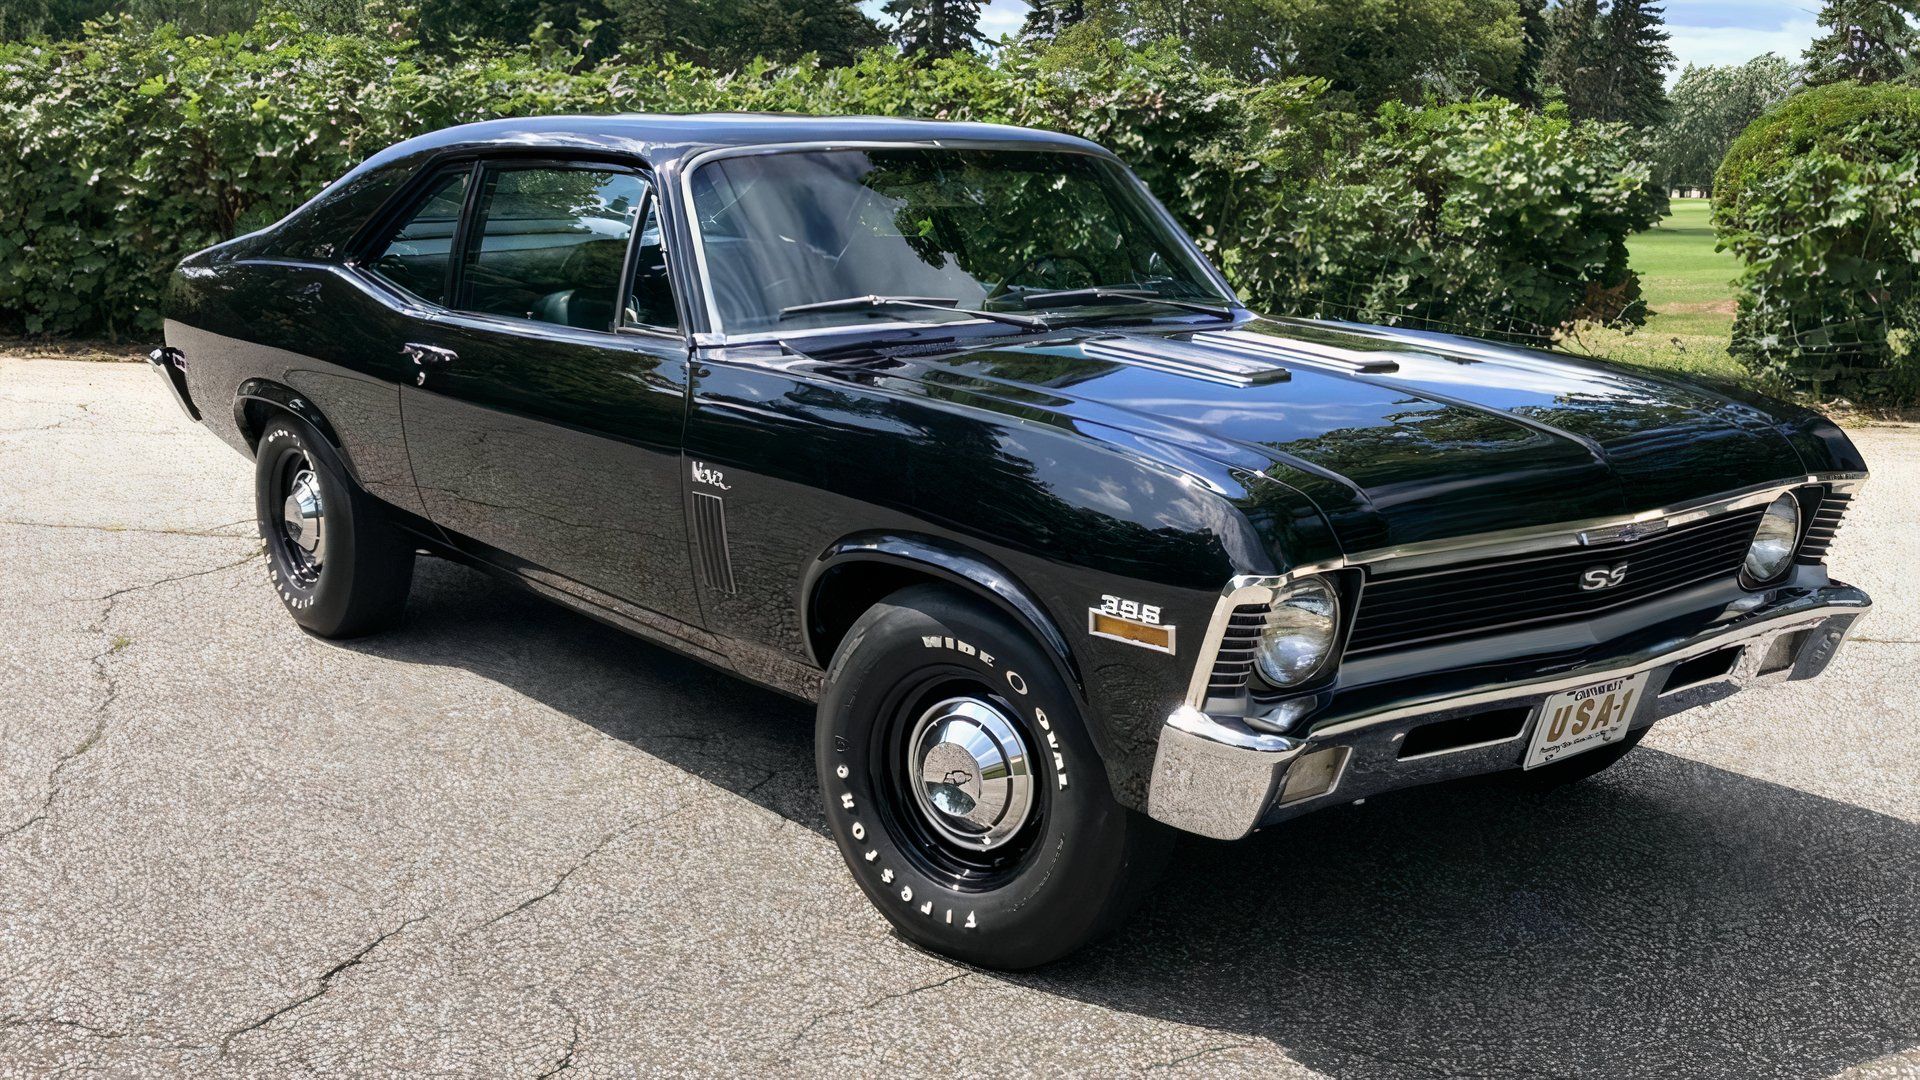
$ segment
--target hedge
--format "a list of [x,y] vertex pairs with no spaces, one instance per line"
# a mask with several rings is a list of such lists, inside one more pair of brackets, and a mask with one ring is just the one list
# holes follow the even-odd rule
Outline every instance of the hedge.
[[545,113],[746,110],[967,119],[1064,129],[1104,144],[1125,158],[1229,273],[1252,305],[1277,313],[1324,314],[1539,339],[1579,317],[1639,317],[1636,281],[1625,265],[1625,237],[1652,224],[1658,212],[1641,155],[1622,128],[1571,122],[1497,101],[1354,116],[1322,107],[1323,84],[1302,80],[1250,85],[1185,60],[1172,46],[1077,51],[1072,60],[1011,48],[992,60],[964,55],[924,66],[878,51],[845,68],[755,66],[722,73],[664,57],[592,64],[548,47],[434,57],[408,42],[306,33],[269,20],[247,32],[209,38],[107,23],[82,40],[0,47],[0,205],[14,210],[0,221],[0,330],[41,334],[149,335],[158,325],[160,285],[178,256],[274,220],[380,147],[436,127],[494,117]]
[[1815,150],[1838,154],[1856,161],[1883,161],[1920,145],[1920,89],[1887,83],[1866,85],[1844,82],[1814,88],[1795,94],[1751,123],[1730,146],[1714,176],[1715,218],[1724,228],[1737,229],[1746,212],[1750,187],[1776,175]]
[[1731,352],[1749,368],[1783,383],[1861,400],[1911,401],[1920,396],[1920,198],[1920,88],[1840,83],[1805,92],[1757,120],[1736,142],[1720,171],[1716,220],[1722,244],[1743,260]]

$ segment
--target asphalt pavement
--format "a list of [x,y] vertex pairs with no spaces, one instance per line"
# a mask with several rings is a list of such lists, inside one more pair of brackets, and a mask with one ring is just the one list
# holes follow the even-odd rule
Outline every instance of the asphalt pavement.
[[1117,937],[1041,972],[1010,976],[955,965],[897,940],[848,878],[816,808],[809,710],[450,564],[423,559],[403,628],[368,640],[328,644],[297,631],[268,587],[253,522],[250,463],[183,417],[146,365],[0,359],[0,1075],[703,1074],[1114,1075],[1767,1077],[1920,1077],[1920,428],[1864,427],[1856,436],[1875,472],[1836,543],[1835,574],[1871,591],[1878,607],[1822,680],[1749,693],[1661,722],[1641,749],[1600,779],[1546,799],[1469,781],[1331,809],[1237,844],[1187,841],[1141,917]]

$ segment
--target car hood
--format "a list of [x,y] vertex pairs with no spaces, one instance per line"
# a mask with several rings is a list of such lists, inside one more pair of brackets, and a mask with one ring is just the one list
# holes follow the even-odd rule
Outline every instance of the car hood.
[[1698,384],[1621,366],[1448,336],[1335,323],[1257,319],[1228,330],[1108,330],[945,352],[920,347],[892,373],[1025,409],[1044,408],[1073,421],[1119,428],[1272,478],[1306,494],[1329,520],[1347,553],[1498,530],[1561,523],[1675,506],[1725,492],[1805,475],[1809,468],[1780,418],[1756,404]]

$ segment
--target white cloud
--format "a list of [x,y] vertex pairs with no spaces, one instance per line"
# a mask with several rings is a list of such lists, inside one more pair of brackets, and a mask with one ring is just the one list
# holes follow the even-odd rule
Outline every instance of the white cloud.
[[997,39],[1003,35],[1016,35],[1024,22],[1030,7],[1020,0],[994,0],[982,11],[982,17],[978,25],[980,31],[989,39]]
[[[983,7],[978,29],[990,40],[996,40],[1004,35],[1017,35],[1031,7],[1023,0],[989,0]],[[884,0],[861,0],[861,6],[868,14],[881,22],[883,26],[891,26],[892,22],[881,10]]]
[[1739,64],[1770,51],[1790,61],[1797,62],[1807,46],[1819,34],[1816,21],[1810,18],[1788,21],[1773,29],[1722,27],[1669,24],[1667,28],[1671,36],[1669,44],[1678,61],[1672,73],[1673,78],[1689,64],[1697,66]]

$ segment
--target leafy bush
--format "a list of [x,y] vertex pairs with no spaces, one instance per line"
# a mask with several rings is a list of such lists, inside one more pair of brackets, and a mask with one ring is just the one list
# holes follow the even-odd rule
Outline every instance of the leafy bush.
[[1664,207],[1623,127],[1572,124],[1557,110],[1541,115],[1505,102],[1480,102],[1422,109],[1383,108],[1375,132],[1352,153],[1342,153],[1293,197],[1264,204],[1265,230],[1245,236],[1226,254],[1227,265],[1244,286],[1283,312],[1387,323],[1405,322],[1515,339],[1540,339],[1576,319],[1643,322],[1638,282],[1627,266],[1626,237],[1655,223]]
[[1744,260],[1731,352],[1750,368],[1783,381],[1858,398],[1911,400],[1920,393],[1920,199],[1920,88],[1836,84],[1805,93],[1763,117],[1741,136],[1720,173],[1716,219],[1723,245]]
[[1184,59],[1173,47],[1126,48],[1109,42],[1064,56],[1008,49],[993,61],[963,55],[923,66],[877,51],[844,68],[758,64],[727,74],[674,60],[590,65],[551,44],[444,59],[428,56],[407,42],[307,34],[271,20],[243,33],[204,38],[109,24],[82,41],[0,48],[0,205],[18,209],[0,220],[0,329],[41,333],[150,333],[158,324],[160,286],[179,255],[272,221],[382,146],[437,127],[505,115],[746,110],[967,119],[1069,130],[1111,147],[1132,165],[1259,309],[1411,322],[1537,339],[1577,316],[1618,314],[1638,290],[1624,260],[1624,238],[1653,221],[1652,195],[1623,131],[1494,103],[1423,109],[1393,106],[1371,119],[1325,109],[1317,80],[1248,84]]
[[1855,161],[1883,161],[1920,145],[1920,89],[1893,84],[1834,83],[1794,95],[1750,124],[1731,144],[1714,178],[1715,220],[1724,229],[1738,229],[1747,212],[1749,189],[1789,168],[1795,161],[1816,150],[1824,150]]
[[1727,234],[1725,244],[1746,262],[1733,335],[1733,353],[1751,368],[1785,381],[1857,398],[1911,400],[1920,393],[1920,199],[1920,150],[1912,150],[1890,161],[1852,161],[1826,149],[1815,149],[1749,187],[1740,231]]

